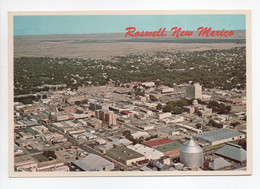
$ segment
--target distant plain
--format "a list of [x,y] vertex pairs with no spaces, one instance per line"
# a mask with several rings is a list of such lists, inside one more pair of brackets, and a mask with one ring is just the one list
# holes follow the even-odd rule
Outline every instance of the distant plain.
[[124,37],[125,33],[87,34],[66,34],[44,35],[18,36],[14,36],[14,57],[55,57],[93,59],[103,58],[108,59],[115,56],[127,55],[131,53],[147,53],[157,51],[200,51],[214,49],[229,49],[231,48],[245,46],[245,30],[237,30],[232,37],[224,38],[226,37],[198,37],[196,32],[190,38],[180,38],[172,37],[171,33],[167,32],[167,37],[150,37],[142,38]]

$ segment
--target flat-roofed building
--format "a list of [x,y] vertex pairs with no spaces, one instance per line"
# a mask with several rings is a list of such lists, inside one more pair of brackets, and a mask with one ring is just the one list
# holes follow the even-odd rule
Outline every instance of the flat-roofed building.
[[37,168],[37,164],[35,159],[29,155],[24,155],[22,156],[15,156],[14,159],[14,165],[18,172],[19,171],[24,171],[26,169],[35,169]]
[[87,124],[92,127],[96,129],[99,128],[103,127],[102,126],[102,121],[96,118],[91,118],[87,120],[86,119]]
[[89,154],[88,156],[81,160],[76,160],[71,163],[76,166],[77,166],[78,169],[82,171],[109,171],[114,169],[115,168],[114,163],[111,162],[97,155],[93,154]]
[[113,148],[109,150],[106,151],[106,153],[108,156],[129,166],[139,161],[145,160],[145,156],[135,151],[125,147],[120,147],[116,148]]
[[146,138],[150,136],[149,135],[147,132],[137,131],[136,133],[130,134],[132,135],[134,139],[142,138]]
[[68,113],[62,112],[56,112],[51,115],[51,119],[57,121],[62,121],[70,119],[70,117]]
[[162,119],[167,118],[172,116],[173,115],[169,112],[165,112],[167,113],[158,113],[157,115],[157,119],[161,120]]
[[155,82],[144,82],[143,81],[142,86],[147,87],[154,87],[155,86]]
[[174,89],[166,86],[164,86],[156,90],[158,91],[162,94],[167,94],[175,92],[174,91]]
[[116,125],[117,122],[116,121],[117,117],[116,119],[116,113],[115,115],[112,111],[106,110],[100,109],[102,110],[96,110],[95,113],[95,117],[103,121],[103,123],[105,123],[109,125]]
[[130,149],[131,149],[139,153],[144,155],[146,159],[159,159],[164,156],[164,153],[161,152],[155,149],[153,149],[147,146],[140,144],[135,144],[137,145],[131,145],[126,147]]
[[171,143],[170,143],[156,147],[154,149],[159,151],[163,153],[165,157],[166,156],[179,155],[181,146],[182,146],[182,144],[178,142],[173,142]]
[[61,161],[56,159],[57,160],[53,160],[45,162],[39,162],[37,165],[37,169],[35,170],[40,171],[51,171],[59,167],[60,167],[64,166],[64,162]]
[[100,110],[100,109],[109,110],[109,105],[107,104],[103,104],[95,102],[91,102],[90,104],[90,108],[89,109],[93,111]]
[[156,138],[158,139],[154,139],[147,141],[143,142],[142,144],[146,145],[147,146],[152,148],[163,145],[168,144],[174,142],[170,139],[166,138]]
[[225,129],[218,129],[216,130],[215,130],[193,136],[194,138],[194,139],[198,140],[202,142],[208,143],[211,145],[215,145],[227,142],[238,140],[244,138],[245,138],[245,134],[235,130]]

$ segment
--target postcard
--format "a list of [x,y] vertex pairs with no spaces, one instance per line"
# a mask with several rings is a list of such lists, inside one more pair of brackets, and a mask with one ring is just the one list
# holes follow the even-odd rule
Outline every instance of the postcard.
[[250,175],[252,171],[252,149],[251,46],[251,10],[167,10],[161,11],[40,11],[33,12],[25,11],[9,12],[9,177],[100,176],[133,176],[218,175]]

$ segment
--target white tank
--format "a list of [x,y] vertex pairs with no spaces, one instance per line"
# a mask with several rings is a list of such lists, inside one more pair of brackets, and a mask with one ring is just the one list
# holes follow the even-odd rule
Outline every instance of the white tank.
[[203,150],[196,142],[192,137],[191,139],[182,146],[180,150],[180,162],[186,165],[187,167],[192,168],[198,168],[202,166],[203,162]]

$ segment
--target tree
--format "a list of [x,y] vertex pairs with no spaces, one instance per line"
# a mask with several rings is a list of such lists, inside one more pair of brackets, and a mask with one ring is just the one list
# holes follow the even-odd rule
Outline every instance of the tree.
[[163,108],[161,103],[158,103],[156,107],[157,110],[162,110],[162,108]]
[[75,103],[78,107],[81,103],[81,101],[75,101]]
[[196,126],[197,129],[201,129],[202,127],[201,123],[197,123]]
[[165,112],[171,112],[171,110],[172,110],[170,106],[167,105],[163,107],[162,111]]
[[187,101],[183,100],[185,99],[181,99],[177,101],[176,100],[175,105],[180,107],[187,106],[188,105]]
[[49,159],[55,159],[58,157],[56,156],[54,151],[48,150],[49,151],[45,151],[43,152],[43,156],[44,156]]
[[152,95],[151,97],[150,95],[150,100],[153,101],[158,101],[158,99]]
[[182,107],[175,106],[172,110],[172,113],[175,114],[180,114],[184,111]]

